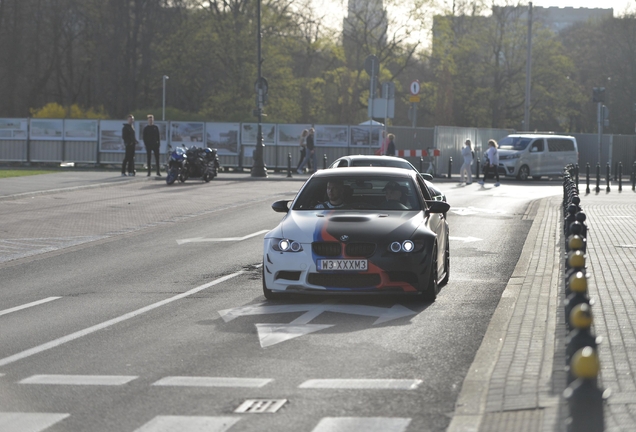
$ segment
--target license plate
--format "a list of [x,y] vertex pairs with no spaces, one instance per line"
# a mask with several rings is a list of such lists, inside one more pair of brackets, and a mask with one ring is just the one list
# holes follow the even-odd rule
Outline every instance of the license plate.
[[367,271],[367,260],[361,260],[339,259],[331,260],[327,259],[323,259],[317,261],[317,269],[323,271]]

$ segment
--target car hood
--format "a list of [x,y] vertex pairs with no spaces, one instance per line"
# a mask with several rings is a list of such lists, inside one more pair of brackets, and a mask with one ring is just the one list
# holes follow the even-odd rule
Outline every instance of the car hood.
[[498,151],[499,157],[504,156],[506,156],[519,153],[519,150],[503,149],[498,149]]
[[[367,242],[380,241],[385,238],[394,240],[410,238],[416,229],[425,222],[423,212],[405,211],[392,211],[388,212],[376,211],[294,211],[289,213],[277,228],[270,232],[267,237],[289,238],[304,243],[310,243],[316,241],[362,241]],[[347,236],[347,240],[343,240],[343,236]]]

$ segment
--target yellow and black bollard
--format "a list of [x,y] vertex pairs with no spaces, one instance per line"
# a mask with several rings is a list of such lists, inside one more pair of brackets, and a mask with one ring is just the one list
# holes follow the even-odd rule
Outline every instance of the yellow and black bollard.
[[571,373],[569,366],[574,354],[581,349],[587,346],[592,347],[595,351],[602,340],[601,336],[597,337],[592,334],[591,327],[593,320],[590,304],[582,303],[573,308],[570,314],[569,321],[572,329],[568,334],[566,338],[566,363],[568,371],[568,384],[572,382],[576,377]]

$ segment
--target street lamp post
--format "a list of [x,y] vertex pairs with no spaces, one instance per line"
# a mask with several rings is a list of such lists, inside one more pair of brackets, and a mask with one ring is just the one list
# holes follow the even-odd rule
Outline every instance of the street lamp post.
[[162,79],[163,83],[163,92],[162,111],[162,121],[165,121],[165,109],[166,89],[166,80],[170,78],[166,75],[163,75]]
[[255,112],[258,118],[257,141],[253,159],[253,165],[251,171],[251,177],[267,177],[267,173],[263,158],[264,148],[262,130],[262,121],[264,98],[267,91],[267,82],[262,76],[261,41],[261,0],[257,0],[257,59],[258,75],[255,88],[256,92],[256,98],[257,106]]

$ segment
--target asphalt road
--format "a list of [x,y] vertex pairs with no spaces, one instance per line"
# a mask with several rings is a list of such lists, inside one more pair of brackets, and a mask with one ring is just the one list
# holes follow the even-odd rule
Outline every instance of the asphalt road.
[[[274,200],[293,197],[301,182],[267,181],[239,182],[220,178],[207,185],[194,181],[168,188],[163,182],[138,182],[2,201],[0,216],[0,413],[11,413],[14,431],[245,431],[444,431],[448,425],[464,378],[518,258],[533,218],[536,198],[562,193],[560,183],[550,182],[459,187],[452,183],[440,183],[452,207],[448,217],[451,230],[451,277],[432,305],[397,296],[378,298],[296,298],[266,303],[261,290],[262,236],[282,218],[269,207]],[[253,412],[235,413],[246,401],[263,399],[266,403],[249,405]],[[275,413],[259,413],[270,407]]]

